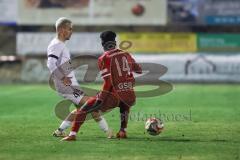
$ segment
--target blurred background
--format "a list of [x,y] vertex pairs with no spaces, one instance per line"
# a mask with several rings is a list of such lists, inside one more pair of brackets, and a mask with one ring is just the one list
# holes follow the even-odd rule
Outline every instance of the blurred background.
[[[240,11],[240,0],[139,0],[0,0],[0,83],[47,83],[49,78],[49,74],[46,64],[46,50],[49,43],[55,35],[54,23],[58,18],[63,16],[71,19],[74,24],[74,33],[71,40],[67,44],[73,56],[84,55],[102,55],[102,50],[99,37],[99,33],[105,30],[112,30],[118,33],[118,43],[126,40],[132,42],[132,47],[128,49],[139,62],[146,62],[164,64],[168,69],[168,71],[161,79],[167,80],[173,82],[210,83],[239,83],[240,81]],[[79,81],[83,78],[80,70],[76,70]]]

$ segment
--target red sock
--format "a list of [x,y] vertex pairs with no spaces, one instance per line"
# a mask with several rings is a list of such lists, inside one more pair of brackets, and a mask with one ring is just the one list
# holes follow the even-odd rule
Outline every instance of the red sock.
[[79,130],[79,129],[84,122],[86,118],[87,114],[87,112],[80,109],[76,111],[78,112],[77,113],[75,119],[74,119],[71,131],[76,132],[80,131]]
[[96,100],[96,98],[94,97],[92,98],[90,98],[86,103],[84,106],[77,110],[76,116],[73,122],[72,129],[70,130],[77,133],[79,130],[81,126],[84,122],[86,118],[87,114],[87,111],[92,107]]

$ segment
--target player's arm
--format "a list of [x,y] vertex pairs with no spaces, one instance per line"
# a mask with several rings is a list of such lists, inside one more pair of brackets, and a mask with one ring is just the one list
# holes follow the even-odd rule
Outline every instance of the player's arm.
[[140,65],[136,62],[134,58],[129,54],[130,60],[131,65],[132,63],[132,68],[133,72],[140,74],[142,73],[142,69]]
[[61,79],[66,86],[71,85],[71,78],[73,77],[67,77],[61,67],[57,66],[57,62],[61,53],[62,49],[58,47],[52,47],[48,48],[48,55],[47,66],[49,69],[51,73],[52,74],[59,79]]
[[111,76],[110,69],[107,67],[106,62],[107,64],[107,59],[105,58],[99,58],[98,61],[98,67],[100,71],[101,75],[101,77],[102,77],[104,81],[103,83],[102,90],[109,91],[110,91],[112,87],[110,77]]

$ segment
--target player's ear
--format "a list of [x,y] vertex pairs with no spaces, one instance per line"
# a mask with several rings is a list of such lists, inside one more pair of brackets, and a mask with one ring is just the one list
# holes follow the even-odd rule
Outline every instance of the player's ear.
[[61,27],[57,27],[59,28],[56,28],[56,32],[59,33],[61,33]]

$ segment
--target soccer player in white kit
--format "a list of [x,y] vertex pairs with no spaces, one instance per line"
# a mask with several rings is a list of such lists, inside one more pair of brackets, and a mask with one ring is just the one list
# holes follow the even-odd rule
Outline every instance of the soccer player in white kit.
[[[71,62],[70,53],[68,49],[65,44],[65,41],[70,40],[73,30],[72,21],[64,17],[62,17],[57,20],[55,25],[56,29],[56,36],[50,43],[47,49],[48,58],[47,62],[47,66],[51,73],[53,79],[54,85],[58,94],[66,99],[70,100],[76,105],[82,105],[87,101],[89,97],[85,96],[81,90],[71,66]],[[76,110],[75,110],[69,114],[56,131],[54,131],[53,136],[58,137],[63,137],[66,135],[63,131],[70,127],[73,120],[75,116]],[[99,125],[101,129],[106,133],[108,138],[112,138],[112,132],[103,116],[101,116],[99,112],[95,112],[91,115]]]

